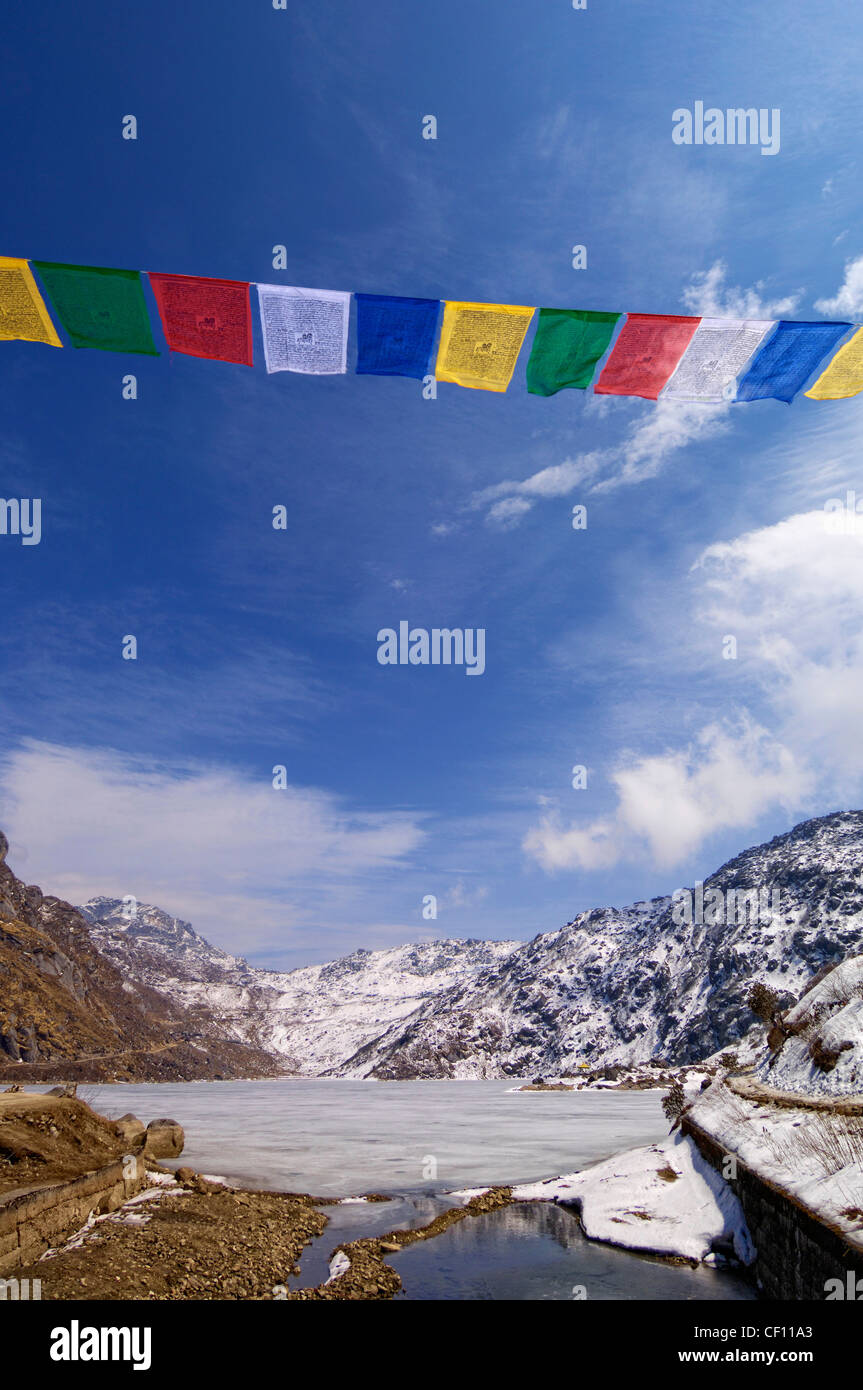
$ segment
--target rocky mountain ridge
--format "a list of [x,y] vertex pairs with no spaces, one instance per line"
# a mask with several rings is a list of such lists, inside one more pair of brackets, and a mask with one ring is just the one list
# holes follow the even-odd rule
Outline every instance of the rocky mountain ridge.
[[558,931],[542,934],[464,985],[441,994],[336,1068],[337,1075],[382,1078],[572,1075],[585,1065],[632,1064],[660,1058],[674,1065],[694,1062],[736,1044],[755,1022],[746,1002],[753,981],[762,980],[789,1004],[815,973],[863,949],[863,812],[852,811],[816,818],[735,857],[687,893],[621,908],[586,911]]
[[9,843],[0,831],[0,1080],[48,1081],[57,1079],[100,1080],[173,1080],[274,1074],[276,1067],[269,1054],[214,1035],[157,991],[127,979],[97,948],[86,921],[72,905],[19,881],[5,861]]
[[501,961],[518,946],[517,942],[438,940],[373,951],[362,949],[328,963],[283,972],[259,969],[212,946],[189,925],[154,906],[96,897],[80,907],[98,949],[128,977],[159,992],[206,1027],[217,1029],[223,1036],[264,1049],[289,1073],[316,1075],[338,1065],[393,1024],[444,990],[465,982],[480,970]]
[[[172,1061],[194,1067],[206,1045],[214,1059],[230,1056],[231,1076],[282,1073],[394,1079],[572,1075],[610,1065],[691,1064],[740,1042],[756,1022],[746,1002],[753,982],[762,981],[787,1008],[816,973],[863,951],[863,811],[822,816],[737,856],[690,890],[625,907],[593,909],[527,943],[443,940],[368,951],[286,973],[258,968],[211,945],[182,919],[131,899],[95,898],[78,911],[20,883],[0,864],[0,977],[10,978],[0,997],[16,999],[15,977],[9,975],[10,952],[17,958],[21,991],[60,991],[73,1028],[41,1025],[7,1004],[0,1020],[0,1047],[27,1059],[107,1051],[129,1037],[171,1039]],[[108,996],[101,1007],[89,1007],[95,982],[101,981]]]

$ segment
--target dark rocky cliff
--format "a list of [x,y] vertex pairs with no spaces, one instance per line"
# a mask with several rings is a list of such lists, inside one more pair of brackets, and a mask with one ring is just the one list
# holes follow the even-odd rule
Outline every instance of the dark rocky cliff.
[[69,904],[19,880],[5,862],[9,843],[0,831],[0,1080],[103,1079],[169,1080],[274,1074],[277,1064],[261,1050],[208,1035],[178,1007],[154,991],[128,980],[97,950],[84,917]]

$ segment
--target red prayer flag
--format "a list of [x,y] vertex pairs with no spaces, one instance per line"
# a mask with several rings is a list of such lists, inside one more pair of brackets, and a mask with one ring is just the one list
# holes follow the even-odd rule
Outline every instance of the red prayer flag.
[[171,349],[189,355],[253,366],[252,325],[249,297],[250,283],[197,277],[150,273],[149,278],[157,303],[165,337]]
[[629,313],[611,354],[594,388],[596,393],[638,396],[655,400],[675,369],[701,321],[700,317],[693,317]]

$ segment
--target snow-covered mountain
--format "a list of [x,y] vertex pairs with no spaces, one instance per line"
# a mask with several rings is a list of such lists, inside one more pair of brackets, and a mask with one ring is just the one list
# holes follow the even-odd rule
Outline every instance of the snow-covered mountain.
[[383,1078],[574,1074],[581,1064],[636,1063],[659,1057],[672,1064],[691,1063],[735,1044],[755,1022],[745,1002],[753,981],[762,980],[790,1004],[815,972],[863,948],[863,812],[846,812],[805,822],[790,832],[734,858],[689,893],[615,909],[589,910],[559,930],[538,936],[498,964],[432,999],[340,1066],[337,1074]]
[[20,1083],[26,1075],[30,1081],[171,1081],[271,1076],[278,1070],[270,1054],[231,1039],[201,1016],[192,1017],[164,995],[119,969],[97,949],[89,922],[72,905],[20,880],[5,860],[10,845],[0,830],[0,1077]]
[[812,1096],[832,1096],[859,1095],[863,1090],[863,953],[847,958],[815,978],[795,1005],[781,1014],[771,1029],[756,1070],[759,1080],[774,1088]]
[[360,950],[330,963],[284,972],[261,970],[208,944],[190,925],[154,906],[98,897],[79,907],[99,950],[130,977],[160,992],[208,1025],[220,1028],[226,1037],[261,1047],[276,1057],[287,1072],[316,1075],[338,1065],[393,1024],[445,990],[461,985],[483,968],[504,959],[521,943],[443,940],[374,951]]
[[767,844],[743,852],[689,892],[621,908],[586,911],[565,926],[524,943],[449,940],[353,954],[337,961],[284,973],[258,969],[209,945],[188,925],[154,907],[139,905],[131,921],[118,899],[95,899],[81,908],[99,949],[134,979],[161,992],[225,1036],[264,1048],[291,1072],[381,1078],[573,1075],[581,1065],[632,1064],[658,1058],[671,1065],[697,1061],[741,1040],[756,1022],[746,1003],[753,981],[760,980],[777,992],[783,1005],[792,1004],[816,972],[863,950],[863,812],[843,812],[805,822]]
[[123,960],[133,955],[143,969],[148,956],[152,957],[151,968],[156,974],[162,967],[178,978],[192,981],[219,980],[225,973],[247,975],[251,969],[242,958],[233,956],[212,945],[194,931],[189,923],[172,916],[155,906],[137,903],[134,899],[95,897],[77,909],[91,925],[91,934],[102,952]]

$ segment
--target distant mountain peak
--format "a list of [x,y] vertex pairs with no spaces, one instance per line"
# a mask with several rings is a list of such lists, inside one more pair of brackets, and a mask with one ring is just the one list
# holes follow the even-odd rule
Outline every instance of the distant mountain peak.
[[440,990],[462,982],[516,950],[517,942],[445,939],[374,950],[361,947],[345,956],[325,963],[284,972],[258,968],[211,945],[184,921],[151,904],[137,903],[131,915],[128,900],[95,896],[79,909],[89,923],[95,945],[127,975],[198,1015],[229,1038],[263,1047],[289,1071],[318,1073],[340,1062]]
[[214,946],[195,931],[190,923],[167,912],[157,906],[132,899],[97,896],[77,908],[92,926],[94,939],[98,942],[107,933],[122,933],[135,941],[140,948],[174,958],[186,967],[195,962],[210,969],[250,969],[245,961]]
[[745,1001],[756,978],[788,997],[796,996],[815,972],[863,949],[863,811],[839,811],[801,823],[765,844],[745,850],[699,881],[662,896],[618,908],[595,907],[525,943],[441,938],[377,950],[360,948],[336,960],[287,972],[258,969],[206,942],[189,924],[149,904],[138,904],[131,921],[126,900],[94,897],[82,909],[98,947],[132,979],[160,992],[230,1038],[263,1048],[291,1071],[381,1078],[510,1076],[574,1072],[579,1066],[648,1061],[695,1062],[741,1040],[755,1023]]

